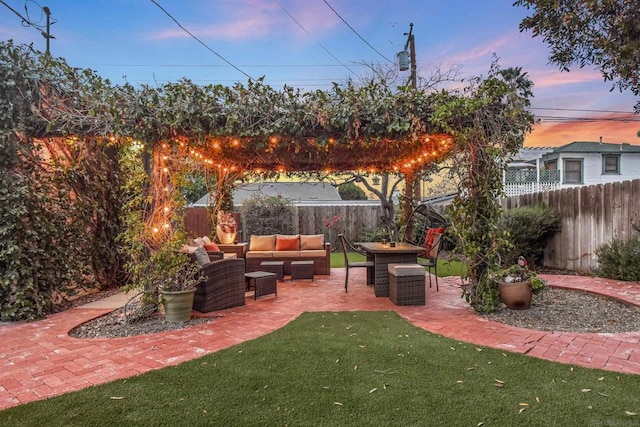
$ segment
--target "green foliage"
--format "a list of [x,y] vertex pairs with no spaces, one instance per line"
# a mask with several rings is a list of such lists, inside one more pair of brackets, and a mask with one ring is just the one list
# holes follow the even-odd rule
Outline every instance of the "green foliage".
[[539,277],[535,271],[530,269],[526,266],[521,266],[517,264],[513,264],[508,267],[491,271],[491,279],[497,283],[503,282],[504,283],[508,283],[529,282],[533,294],[538,295],[545,289],[547,282]]
[[499,264],[498,250],[505,243],[497,230],[497,224],[502,214],[497,198],[503,196],[502,175],[507,166],[508,159],[522,146],[525,133],[531,129],[534,117],[526,110],[530,103],[532,84],[520,68],[500,69],[495,61],[487,78],[475,80],[465,91],[466,97],[456,97],[443,94],[434,115],[434,120],[443,122],[448,131],[457,139],[453,161],[460,166],[452,170],[459,175],[460,189],[453,202],[448,208],[451,225],[450,231],[457,239],[456,249],[468,262],[467,278],[469,283],[463,288],[463,296],[478,312],[492,312],[499,302],[497,287],[489,276],[489,270]]
[[357,240],[363,242],[378,242],[384,239],[389,239],[389,233],[385,227],[378,227],[380,228],[365,230]]
[[154,294],[157,290],[178,291],[193,289],[202,279],[202,269],[198,263],[193,260],[186,254],[180,252],[181,247],[187,239],[186,233],[176,233],[169,242],[165,243],[159,250],[155,251],[147,258],[143,260],[140,269],[142,273],[139,277],[138,287]]
[[280,197],[265,197],[257,196],[247,200],[242,204],[241,213],[246,229],[246,238],[252,235],[287,234],[293,234],[294,230],[294,216],[295,210],[293,205],[290,200]]
[[499,232],[503,234],[508,244],[501,247],[500,254],[503,263],[507,264],[516,263],[518,256],[524,256],[532,265],[541,265],[545,246],[550,238],[560,229],[560,218],[551,208],[543,206],[536,206],[532,207],[518,207],[505,212],[498,225]]
[[122,191],[125,201],[122,208],[122,218],[126,226],[118,238],[121,245],[122,254],[128,261],[125,266],[129,279],[126,289],[138,289],[150,296],[149,300],[153,300],[159,289],[172,290],[184,290],[195,287],[200,279],[200,266],[179,250],[189,239],[185,231],[183,219],[186,201],[179,190],[187,178],[188,172],[177,169],[171,178],[170,186],[174,189],[170,196],[171,214],[169,221],[171,230],[168,236],[156,238],[145,224],[155,203],[151,193],[152,181],[147,171],[150,167],[148,154],[137,144],[124,144],[121,150],[120,162],[125,178]]
[[47,118],[40,116],[34,106],[55,104],[57,109],[78,112],[81,103],[73,104],[87,94],[82,92],[83,84],[89,82],[99,87],[99,81],[89,73],[79,73],[62,61],[48,61],[34,57],[29,49],[15,47],[9,42],[0,44],[0,225],[0,321],[37,319],[44,317],[56,301],[76,292],[79,288],[99,285],[107,287],[117,282],[120,263],[114,241],[120,226],[118,221],[119,199],[117,192],[119,176],[114,149],[98,137],[39,140],[50,124]]
[[340,195],[343,200],[367,200],[366,193],[358,186],[352,182],[346,182],[348,183],[342,184],[338,187],[338,191]]
[[[551,49],[550,61],[558,66],[566,72],[574,65],[581,67],[591,64],[599,68],[605,81],[610,81],[621,90],[630,89],[635,96],[640,95],[640,48],[638,27],[640,29],[640,9],[635,1],[529,0],[518,0],[513,4],[527,9],[534,8],[534,13],[521,21],[520,30],[532,30],[534,36],[541,36]],[[640,101],[635,106],[636,112],[640,112]]]
[[204,174],[200,171],[193,171],[184,175],[184,183],[180,191],[185,199],[189,204],[194,203],[208,193],[207,183]]
[[612,239],[610,243],[604,244],[597,248],[595,252],[598,257],[599,266],[597,272],[598,276],[619,280],[640,282],[640,237],[633,236],[628,239],[624,240],[617,238]]

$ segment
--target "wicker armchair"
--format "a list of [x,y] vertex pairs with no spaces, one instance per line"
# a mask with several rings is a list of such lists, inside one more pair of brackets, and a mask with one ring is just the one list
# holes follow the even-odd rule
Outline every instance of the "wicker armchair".
[[204,313],[242,305],[245,305],[245,263],[244,259],[238,259],[231,258],[212,261],[202,267],[204,273],[205,279],[197,285],[194,300],[193,308],[198,311]]

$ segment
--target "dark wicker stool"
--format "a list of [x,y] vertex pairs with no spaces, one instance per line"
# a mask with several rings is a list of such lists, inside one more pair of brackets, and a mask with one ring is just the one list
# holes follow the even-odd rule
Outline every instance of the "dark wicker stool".
[[388,265],[389,279],[389,297],[392,302],[397,305],[425,305],[425,271],[423,266],[416,264],[395,264],[393,263]]
[[245,273],[246,287],[248,292],[253,286],[254,290],[254,300],[261,296],[273,293],[277,296],[277,274],[270,272],[257,271],[255,272]]
[[264,261],[260,263],[260,270],[262,271],[275,273],[277,276],[277,280],[283,281],[284,277],[284,261]]
[[309,279],[314,280],[314,263],[313,259],[308,261],[291,261],[291,281],[299,279]]

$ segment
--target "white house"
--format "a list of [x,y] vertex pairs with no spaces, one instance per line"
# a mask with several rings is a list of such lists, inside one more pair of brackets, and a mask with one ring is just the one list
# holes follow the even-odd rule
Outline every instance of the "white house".
[[562,188],[622,181],[640,178],[640,147],[626,143],[618,144],[599,142],[573,142],[563,146],[552,148],[524,148],[515,156],[504,176],[504,186],[506,194],[510,196],[552,190]]

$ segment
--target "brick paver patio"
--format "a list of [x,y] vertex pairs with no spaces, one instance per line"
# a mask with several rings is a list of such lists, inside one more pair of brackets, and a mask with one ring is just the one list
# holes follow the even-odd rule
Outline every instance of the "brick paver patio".
[[[52,315],[44,320],[30,323],[0,324],[0,409],[54,396],[190,360],[266,334],[284,325],[306,311],[393,310],[413,324],[428,331],[469,343],[502,349],[558,362],[640,375],[640,331],[620,334],[547,332],[513,327],[488,320],[479,315],[460,297],[459,278],[440,278],[440,293],[427,286],[427,302],[425,306],[394,306],[387,297],[375,297],[372,288],[365,286],[364,269],[355,269],[350,275],[349,294],[344,293],[344,269],[332,269],[331,276],[317,276],[315,281],[302,280],[280,284],[277,297],[254,300],[251,293],[247,294],[245,306],[212,313],[221,317],[212,322],[181,330],[134,337],[105,339],[79,339],[68,336],[69,330],[81,323],[108,312],[112,308],[97,308],[92,304]],[[586,290],[615,297],[640,306],[640,284],[579,276],[544,276],[552,286]]]

